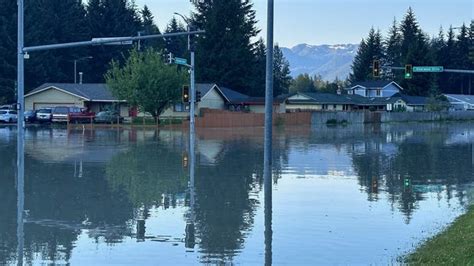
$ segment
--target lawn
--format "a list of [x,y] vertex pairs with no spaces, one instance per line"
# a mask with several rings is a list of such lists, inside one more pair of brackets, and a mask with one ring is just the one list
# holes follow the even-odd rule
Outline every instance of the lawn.
[[448,228],[443,232],[433,238],[428,240],[413,253],[407,256],[405,262],[411,265],[474,265],[474,207],[471,207],[467,213],[459,218]]

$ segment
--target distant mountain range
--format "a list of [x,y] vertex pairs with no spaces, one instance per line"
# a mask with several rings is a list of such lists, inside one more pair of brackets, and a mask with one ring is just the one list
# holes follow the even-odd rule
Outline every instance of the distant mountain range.
[[303,73],[307,73],[313,76],[317,74],[321,75],[324,80],[332,81],[337,77],[340,79],[344,79],[348,77],[351,70],[351,66],[358,49],[360,45],[354,44],[326,45],[316,45],[300,44],[290,48],[281,48],[285,56],[288,60],[290,64],[291,75],[294,77]]

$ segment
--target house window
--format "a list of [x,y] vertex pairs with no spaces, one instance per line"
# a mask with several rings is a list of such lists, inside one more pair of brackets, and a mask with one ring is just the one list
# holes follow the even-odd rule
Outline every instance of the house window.
[[323,110],[327,110],[328,109],[328,105],[327,104],[323,104],[322,107]]
[[189,106],[188,104],[180,103],[175,103],[174,106],[174,112],[188,112],[189,110]]
[[333,105],[333,109],[336,110],[337,110],[337,105]]
[[365,90],[365,96],[368,97],[369,97],[369,90]]
[[376,90],[376,96],[381,96],[381,90]]

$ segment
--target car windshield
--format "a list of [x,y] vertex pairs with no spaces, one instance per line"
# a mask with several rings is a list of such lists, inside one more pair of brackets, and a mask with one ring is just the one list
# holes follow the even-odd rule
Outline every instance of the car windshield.
[[3,115],[7,113],[7,111],[0,111],[0,115]]
[[39,113],[43,113],[44,115],[44,113],[49,114],[53,111],[50,109],[41,109],[37,112]]
[[69,108],[67,107],[57,107],[54,109],[54,113],[59,114],[68,114]]

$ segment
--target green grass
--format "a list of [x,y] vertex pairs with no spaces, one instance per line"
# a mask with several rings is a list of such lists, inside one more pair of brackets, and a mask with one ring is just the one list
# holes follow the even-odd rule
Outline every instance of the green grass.
[[443,232],[426,242],[411,254],[406,257],[405,262],[410,265],[474,265],[474,207],[471,207],[467,213],[459,218],[449,227]]

